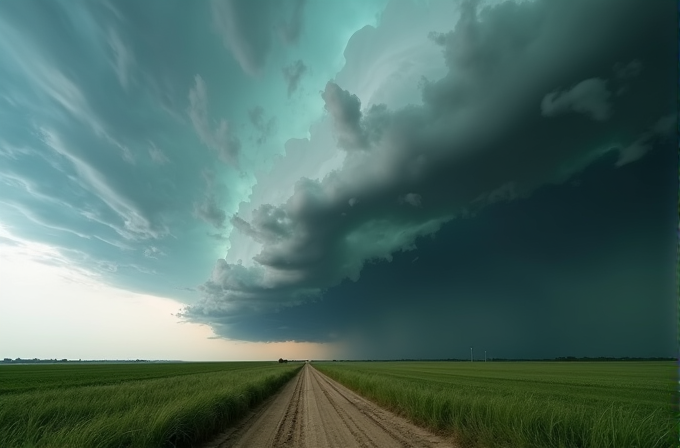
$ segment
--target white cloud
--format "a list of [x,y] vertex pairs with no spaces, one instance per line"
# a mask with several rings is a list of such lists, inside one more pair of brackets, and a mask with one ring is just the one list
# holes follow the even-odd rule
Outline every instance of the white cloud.
[[103,202],[112,210],[116,212],[123,222],[123,229],[116,228],[120,235],[128,239],[160,238],[169,232],[164,226],[154,226],[141,210],[120,194],[107,183],[106,177],[94,167],[78,156],[65,145],[56,131],[42,128],[41,132],[45,143],[56,152],[68,160],[79,174],[83,189],[94,191]]
[[163,151],[159,148],[152,142],[149,142],[149,147],[148,149],[149,155],[154,163],[158,165],[164,165],[170,162],[170,161]]
[[347,44],[344,54],[347,62],[335,78],[335,82],[344,89],[355,93],[361,100],[363,107],[367,109],[376,104],[385,104],[390,108],[399,108],[411,104],[422,104],[421,93],[418,87],[423,76],[429,79],[438,79],[445,75],[446,67],[441,56],[441,50],[428,37],[430,32],[446,32],[452,29],[459,15],[459,4],[446,0],[434,0],[426,3],[395,1],[390,1],[381,15],[379,27],[366,26],[352,35]]
[[113,28],[109,28],[107,40],[113,54],[113,60],[111,64],[118,78],[119,82],[124,90],[128,90],[130,79],[131,66],[134,62],[132,52],[122,41],[120,37]]
[[144,256],[149,258],[158,259],[159,256],[166,256],[167,254],[162,251],[162,250],[155,246],[150,246],[144,249]]

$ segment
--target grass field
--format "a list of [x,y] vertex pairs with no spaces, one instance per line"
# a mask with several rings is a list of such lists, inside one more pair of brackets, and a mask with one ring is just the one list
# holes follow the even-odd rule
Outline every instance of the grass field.
[[182,447],[207,439],[243,415],[252,407],[277,390],[300,369],[301,364],[250,363],[120,364],[104,364],[30,365],[0,366],[0,448],[47,447],[52,448],[157,447]]
[[521,362],[475,363],[453,362],[328,362],[313,364],[319,370],[369,399],[434,430],[455,434],[458,440],[466,446],[539,448],[566,447],[593,448],[678,447],[677,406],[677,368],[674,362],[573,362],[557,363]]

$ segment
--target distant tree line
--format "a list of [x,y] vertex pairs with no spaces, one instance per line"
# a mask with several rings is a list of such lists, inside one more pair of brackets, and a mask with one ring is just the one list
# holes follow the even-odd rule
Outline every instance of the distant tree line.
[[129,360],[88,360],[82,361],[81,359],[75,360],[69,360],[65,358],[61,359],[45,359],[31,358],[33,359],[17,358],[13,359],[9,358],[4,358],[1,364],[42,364],[65,363],[137,363],[180,362],[182,361],[172,361],[168,360],[160,361],[145,360],[141,359]]
[[24,364],[29,363],[61,363],[68,362],[67,358],[61,359],[40,359],[36,358],[30,359],[15,358],[15,359],[8,358],[4,358],[2,362],[5,363],[20,363]]

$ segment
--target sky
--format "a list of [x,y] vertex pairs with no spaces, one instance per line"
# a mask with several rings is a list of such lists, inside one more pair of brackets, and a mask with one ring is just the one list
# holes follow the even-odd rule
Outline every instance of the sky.
[[97,0],[11,0],[0,2],[0,278],[0,357],[95,359],[169,359],[198,360],[467,358],[470,347],[497,358],[548,358],[562,356],[676,356],[678,321],[677,11],[674,2],[633,0],[216,0],[202,2]]

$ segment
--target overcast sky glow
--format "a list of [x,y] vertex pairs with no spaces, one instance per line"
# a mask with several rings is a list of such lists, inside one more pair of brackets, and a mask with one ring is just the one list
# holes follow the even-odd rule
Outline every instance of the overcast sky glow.
[[345,357],[464,357],[469,345],[484,347],[496,357],[607,356],[674,356],[677,329],[674,266],[677,237],[677,23],[674,3],[639,0],[295,0],[127,1],[11,0],[0,3],[0,215],[0,356],[214,360]]

